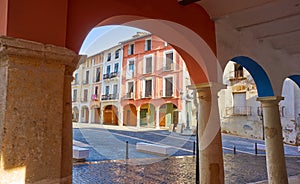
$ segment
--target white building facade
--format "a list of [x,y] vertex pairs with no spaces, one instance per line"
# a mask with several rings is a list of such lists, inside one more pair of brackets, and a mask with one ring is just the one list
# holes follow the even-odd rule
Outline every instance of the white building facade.
[[[219,102],[221,125],[222,131],[225,133],[253,138],[264,139],[263,115],[264,115],[259,101],[257,101],[257,91],[255,83],[249,72],[240,65],[233,62],[229,62],[224,70],[223,83],[228,87],[219,92]],[[290,79],[285,79],[283,86],[282,95],[285,99],[279,103],[283,133],[283,139],[285,143],[296,145],[299,144],[300,132],[299,120],[300,108],[300,91],[298,86]]]

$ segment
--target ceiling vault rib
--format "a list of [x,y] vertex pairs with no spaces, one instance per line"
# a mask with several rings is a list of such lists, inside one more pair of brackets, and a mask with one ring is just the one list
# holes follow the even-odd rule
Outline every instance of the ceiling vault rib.
[[259,37],[256,38],[258,39],[267,39],[271,38],[278,37],[289,34],[294,33],[300,32],[300,29],[296,29],[294,30],[283,32],[272,34],[267,35]]
[[256,23],[243,26],[236,27],[237,30],[240,31],[244,29],[245,29],[257,26],[264,24],[270,23],[273,22],[280,20],[282,20],[297,16],[299,16],[300,14],[300,13],[295,13],[293,14],[292,14],[284,16],[269,20]]

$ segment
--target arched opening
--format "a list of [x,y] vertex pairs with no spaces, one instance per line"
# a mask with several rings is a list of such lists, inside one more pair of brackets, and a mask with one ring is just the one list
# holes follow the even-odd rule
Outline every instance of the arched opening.
[[[222,132],[230,134],[235,135],[252,138],[260,139],[264,139],[264,133],[262,109],[260,104],[257,100],[258,95],[267,96],[272,95],[272,88],[269,81],[268,77],[259,65],[251,59],[247,57],[237,57],[228,62],[224,70],[223,77],[223,82],[227,88],[220,91],[219,105],[220,109],[220,115]],[[260,87],[257,84],[257,79],[260,83],[262,79],[268,83],[265,84],[259,83],[259,85],[264,85]]]
[[[245,68],[250,73],[253,78],[257,88],[259,98],[260,97],[271,96],[275,96],[274,95],[273,89],[271,83],[267,74],[261,66],[256,62],[250,58],[245,56],[238,56],[231,59],[233,61]],[[239,73],[235,73],[238,75],[239,75]]]
[[160,106],[159,111],[159,123],[160,127],[168,127],[172,124],[174,124],[174,127],[176,127],[179,121],[179,116],[178,118],[179,112],[176,105],[172,103],[167,103]]
[[89,112],[90,114],[89,109],[87,106],[83,106],[81,109],[81,117],[80,122],[83,123],[88,123],[89,121]]
[[298,75],[292,75],[284,80],[282,90],[282,95],[284,98],[284,100],[280,102],[279,107],[280,112],[281,122],[283,137],[283,141],[288,144],[295,145],[299,145],[300,143],[300,133],[299,129],[300,125],[300,87],[299,89],[300,76]]
[[155,110],[155,106],[153,104],[149,103],[144,103],[146,104],[142,104],[140,108],[140,126],[147,127],[155,127],[155,117],[156,119]]
[[103,124],[106,125],[118,125],[118,108],[116,106],[112,105],[108,105],[104,107],[103,114]]
[[91,107],[93,113],[92,114],[92,118],[91,122],[96,124],[100,124],[100,120],[101,110],[99,105],[95,105]]
[[126,126],[136,126],[137,124],[137,111],[135,105],[131,104],[126,105],[123,109],[123,125]]

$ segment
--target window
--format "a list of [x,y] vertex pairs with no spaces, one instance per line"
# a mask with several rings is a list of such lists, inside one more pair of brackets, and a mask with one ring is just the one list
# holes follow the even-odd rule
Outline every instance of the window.
[[107,61],[111,61],[111,53],[108,53],[107,57]]
[[130,44],[128,48],[128,55],[130,55],[134,54],[134,44]]
[[132,78],[134,75],[134,60],[129,60],[128,63],[127,71],[126,78],[129,79],[127,78]]
[[164,80],[164,96],[169,97],[173,96],[173,77],[165,77]]
[[145,81],[145,86],[144,97],[151,97],[152,95],[152,79],[148,79],[146,80]]
[[243,77],[243,66],[242,66],[239,64],[235,64],[234,67],[234,77],[236,78]]
[[233,113],[237,115],[246,114],[247,114],[246,101],[246,93],[233,93]]
[[113,98],[116,98],[118,90],[118,86],[119,85],[115,84],[113,86]]
[[92,58],[92,65],[95,65],[95,60],[96,59]]
[[89,71],[86,71],[85,79],[84,84],[88,84],[89,82]]
[[144,69],[144,73],[149,74],[147,73],[152,73],[152,57],[146,57],[145,60]]
[[108,65],[106,69],[106,74],[110,74],[110,67],[112,66]]
[[165,66],[164,70],[173,70],[174,66],[173,56],[173,52],[167,52],[169,53],[165,53]]
[[119,69],[118,71],[119,65],[119,63],[115,63],[114,68],[114,72],[117,73],[118,73]]
[[134,61],[132,60],[130,61],[129,62],[129,69],[130,71],[134,71]]
[[115,51],[115,59],[118,59],[119,57],[120,49],[119,49]]
[[129,98],[133,98],[134,83],[133,81],[129,82],[127,84],[127,92],[126,97]]
[[98,86],[95,86],[94,93],[96,96],[98,93]]
[[109,86],[106,86],[105,89],[105,95],[109,95]]
[[96,70],[96,77],[95,81],[98,82],[100,81],[100,68],[99,66]]
[[145,51],[147,51],[151,50],[152,46],[152,40],[150,39],[146,40],[145,41]]
[[87,102],[88,96],[88,90],[86,89],[85,88],[84,93],[83,102]]
[[74,78],[75,82],[75,84],[78,84],[78,73],[76,73]]
[[77,101],[77,89],[74,89],[73,92],[72,101],[75,102]]

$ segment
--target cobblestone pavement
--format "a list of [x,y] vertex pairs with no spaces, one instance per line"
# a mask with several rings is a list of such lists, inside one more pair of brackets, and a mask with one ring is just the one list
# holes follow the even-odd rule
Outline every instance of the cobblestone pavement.
[[[171,183],[195,183],[195,159],[193,156],[193,145],[195,140],[195,136],[183,136],[165,131],[147,131],[143,132],[115,130],[109,130],[98,128],[73,128],[73,139],[89,145],[90,155],[86,163],[74,163],[73,170],[73,183],[78,184],[92,184],[96,183],[105,184],[119,184],[136,183],[140,184],[145,183],[156,184]],[[239,184],[261,181],[267,179],[267,173],[264,152],[260,152],[259,156],[254,156],[253,143],[255,142],[263,144],[263,141],[241,138],[233,136],[223,135],[225,178],[226,183]],[[171,157],[164,157],[157,155],[139,152],[136,151],[135,144],[138,142],[158,143],[174,147],[174,151]],[[300,156],[296,157],[286,157],[288,176],[300,175]],[[295,151],[295,147],[285,146],[286,155],[300,155]],[[129,141],[129,160],[127,164],[124,160],[125,156],[125,142]],[[238,150],[236,155],[234,155],[232,149],[234,144]]]
[[[103,184],[176,184],[191,184],[195,183],[195,158],[192,156],[185,156],[183,157],[171,157],[155,162],[155,159],[151,159],[152,164],[139,165],[135,165],[135,162],[141,163],[143,161],[150,164],[149,159],[131,159],[127,165],[124,160],[112,161],[103,161],[92,163],[75,163],[73,167],[73,183],[78,184],[94,184],[98,183]],[[239,153],[235,155],[231,154],[224,154],[225,179],[225,183],[230,184],[242,184],[251,182],[255,182],[267,179],[267,173],[265,163],[265,156],[257,156]],[[295,157],[286,157],[288,176],[300,175],[300,159]]]

